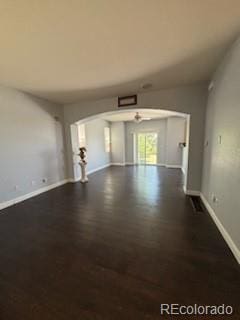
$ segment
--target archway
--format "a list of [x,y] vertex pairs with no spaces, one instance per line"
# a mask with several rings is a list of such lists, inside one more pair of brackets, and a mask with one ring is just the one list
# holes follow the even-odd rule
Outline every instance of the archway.
[[[200,194],[202,174],[202,165],[204,146],[204,138],[205,120],[207,93],[207,89],[205,85],[191,85],[193,86],[178,87],[171,89],[164,89],[157,91],[142,93],[137,94],[137,104],[133,109],[154,109],[169,110],[175,112],[184,113],[190,116],[191,120],[191,125],[189,129],[189,149],[187,183],[186,192],[189,193]],[[64,106],[64,113],[66,137],[67,154],[68,160],[68,175],[70,179],[74,178],[72,162],[71,129],[71,125],[78,121],[98,114],[120,110],[118,107],[118,98],[116,97],[98,100],[82,101],[70,104]]]
[[[184,133],[184,138],[178,140],[177,147],[181,153],[182,160],[181,167],[184,174],[184,181],[183,185],[185,190],[187,189],[188,163],[190,123],[190,115],[185,113],[161,109],[153,108],[123,108],[125,109],[111,111],[100,113],[95,114],[79,120],[75,122],[70,125],[71,137],[71,145],[72,161],[71,163],[73,175],[71,181],[74,182],[79,181],[80,177],[80,171],[78,162],[79,160],[77,155],[80,144],[79,129],[83,124],[87,124],[98,119],[106,119],[109,121],[119,121],[123,119],[129,123],[129,119],[128,118],[131,114],[135,114],[137,112],[142,115],[146,114],[151,115],[151,120],[157,120],[161,119],[168,120],[168,125],[170,129],[171,122],[175,119],[181,119],[183,123]],[[134,154],[135,138],[135,133],[133,133],[130,139],[128,135],[127,141],[131,141],[131,149]],[[156,165],[163,165],[169,168],[175,168],[179,167],[179,166],[172,164],[170,160],[170,163],[165,162],[160,164],[157,161]],[[136,162],[131,160],[131,162],[124,160],[122,165],[132,164],[136,164]],[[171,131],[173,132],[168,132],[169,137],[174,136],[174,128],[171,124]],[[128,153],[124,150],[125,155]],[[148,123],[152,123],[151,121]],[[176,140],[175,143],[176,146]]]

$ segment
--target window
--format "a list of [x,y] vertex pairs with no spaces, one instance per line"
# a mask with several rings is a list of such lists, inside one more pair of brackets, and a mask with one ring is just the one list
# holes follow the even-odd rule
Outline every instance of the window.
[[109,127],[105,127],[104,130],[104,134],[105,148],[105,152],[109,153],[110,151],[110,142],[111,144],[110,139],[110,129]]
[[152,132],[154,133],[138,133],[137,147],[138,153],[138,163],[141,164],[157,164],[157,133]]
[[86,147],[86,142],[85,129],[85,125],[83,124],[79,125],[78,126],[78,135],[79,143],[79,147]]

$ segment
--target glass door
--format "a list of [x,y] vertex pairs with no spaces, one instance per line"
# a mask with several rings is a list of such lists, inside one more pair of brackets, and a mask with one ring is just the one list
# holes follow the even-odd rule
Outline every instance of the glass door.
[[137,145],[138,163],[141,164],[157,164],[157,133],[138,133],[137,141]]

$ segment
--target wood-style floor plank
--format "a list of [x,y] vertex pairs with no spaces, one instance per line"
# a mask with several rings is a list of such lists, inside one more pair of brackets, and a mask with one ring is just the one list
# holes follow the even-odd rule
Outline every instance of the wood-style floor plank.
[[[180,170],[149,166],[111,167],[91,175],[89,183],[85,185],[79,183],[66,185],[1,211],[0,222],[0,320],[7,320],[100,319],[171,319],[160,315],[159,309],[160,303],[173,303],[213,305],[222,303],[232,305],[236,311],[233,316],[214,317],[217,319],[239,319],[240,283],[240,268],[216,227],[207,213],[195,213],[188,198],[182,192],[182,175]],[[201,317],[201,319],[211,319],[211,317]],[[188,317],[188,319],[197,319],[197,317]]]

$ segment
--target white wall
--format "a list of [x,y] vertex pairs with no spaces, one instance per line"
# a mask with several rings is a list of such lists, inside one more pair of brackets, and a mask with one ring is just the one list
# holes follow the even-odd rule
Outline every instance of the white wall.
[[189,138],[190,126],[190,122],[189,115],[186,120],[185,118],[185,137],[184,141],[186,144],[184,148],[183,146],[182,153],[182,170],[184,174],[184,189],[187,185],[187,180],[188,164],[189,146]]
[[133,134],[136,134],[140,132],[157,132],[158,134],[158,139],[157,152],[158,150],[157,159],[157,163],[160,164],[165,164],[166,156],[166,127],[167,119],[158,119],[160,120],[155,120],[143,121],[140,123],[130,122],[126,122],[125,126],[126,132],[125,137],[126,135],[126,162],[129,163],[133,163],[134,161],[134,153]]
[[112,122],[111,125],[111,162],[114,164],[125,164],[125,123],[123,122]]
[[167,123],[166,144],[166,164],[170,166],[182,167],[182,159],[183,155],[182,154],[183,150],[179,145],[180,142],[185,142],[185,120],[184,118],[176,117],[170,117],[167,119]]
[[[169,110],[185,113],[191,115],[191,125],[189,145],[189,160],[187,188],[191,190],[196,190],[200,191],[201,187],[202,170],[203,143],[205,120],[205,111],[207,95],[207,85],[194,85],[192,86],[188,86],[162,90],[151,92],[138,94],[138,104],[134,107],[139,108],[151,108]],[[120,110],[117,106],[117,97],[113,98],[91,101],[84,101],[72,104],[65,105],[64,108],[67,146],[69,176],[74,178],[70,125],[87,117],[90,117],[101,113]]]
[[179,142],[185,142],[185,118],[175,117],[168,118],[154,120],[144,121],[138,124],[133,122],[126,122],[125,126],[126,130],[126,163],[134,163],[134,156],[133,135],[142,132],[155,132],[158,134],[157,155],[157,163],[160,164],[178,167],[182,167],[182,148],[179,147]]
[[[202,189],[202,193],[214,211],[217,217],[237,247],[239,260],[240,263],[240,199],[239,195],[240,181],[240,40],[238,40],[227,55],[215,74],[214,79],[214,87],[209,95],[206,120],[205,146]],[[212,201],[214,196],[219,200],[216,202]]]
[[105,151],[105,147],[104,130],[105,127],[110,127],[110,126],[109,122],[100,119],[91,121],[85,123],[86,144],[87,152],[87,171],[90,172],[95,170],[106,165],[110,164],[110,153]]
[[[65,167],[64,142],[63,133],[63,108],[60,106],[18,91],[10,88],[0,87],[0,203],[6,202],[52,184],[59,182],[66,178]],[[59,119],[58,121],[54,120],[56,115]],[[44,184],[43,180],[44,178],[48,179]]]

